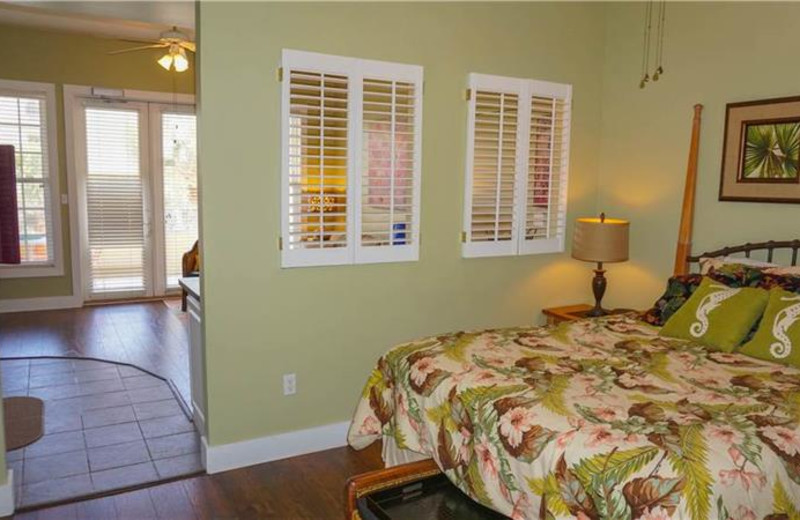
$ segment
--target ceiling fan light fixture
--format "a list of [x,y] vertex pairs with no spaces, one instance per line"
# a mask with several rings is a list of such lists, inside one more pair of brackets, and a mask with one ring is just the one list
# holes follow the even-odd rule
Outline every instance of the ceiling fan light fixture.
[[171,53],[168,53],[164,55],[156,62],[163,68],[168,71],[171,69],[173,61],[173,57]]
[[180,48],[178,53],[173,56],[174,67],[177,72],[181,72],[186,71],[189,67],[189,63],[184,49]]

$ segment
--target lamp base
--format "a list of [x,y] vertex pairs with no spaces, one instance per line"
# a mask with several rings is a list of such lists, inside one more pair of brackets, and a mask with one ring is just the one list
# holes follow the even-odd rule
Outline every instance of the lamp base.
[[592,317],[598,317],[607,315],[609,312],[602,308],[602,304],[601,303],[606,289],[607,283],[605,276],[605,271],[601,262],[597,264],[598,268],[594,270],[595,275],[592,281],[592,287],[595,300],[595,305],[593,309],[587,313],[587,316]]

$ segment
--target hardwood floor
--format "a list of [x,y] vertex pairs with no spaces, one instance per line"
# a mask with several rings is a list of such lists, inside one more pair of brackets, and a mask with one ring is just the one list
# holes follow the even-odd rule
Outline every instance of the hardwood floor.
[[213,475],[192,478],[107,497],[15,515],[18,520],[137,520],[160,519],[170,520],[209,519],[344,520],[344,485],[350,476],[382,467],[380,444],[376,444],[358,453],[348,447],[330,450]]
[[106,305],[64,310],[0,314],[0,357],[53,356],[84,356],[132,364],[166,378],[171,379],[186,403],[190,402],[188,347],[188,318],[186,314],[169,308],[161,301],[156,302]]

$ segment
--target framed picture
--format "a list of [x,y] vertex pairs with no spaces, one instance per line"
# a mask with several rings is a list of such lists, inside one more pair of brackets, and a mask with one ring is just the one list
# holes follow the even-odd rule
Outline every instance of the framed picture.
[[728,104],[726,108],[725,131],[719,200],[727,201],[800,203],[800,97],[791,97]]

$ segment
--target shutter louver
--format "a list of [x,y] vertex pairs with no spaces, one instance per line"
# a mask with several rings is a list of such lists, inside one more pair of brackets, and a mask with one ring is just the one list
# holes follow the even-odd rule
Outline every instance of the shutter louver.
[[288,122],[288,161],[287,197],[288,225],[285,230],[284,248],[288,249],[285,255],[295,256],[298,265],[312,265],[325,262],[326,257],[333,263],[341,263],[349,254],[348,174],[350,145],[349,126],[349,78],[345,75],[289,68],[287,80],[289,101]]
[[135,110],[94,108],[85,108],[87,159],[86,195],[89,265],[89,286],[90,296],[112,293],[141,293],[146,289],[144,209],[139,141],[140,113]]
[[418,256],[419,230],[419,166],[421,102],[421,79],[414,68],[410,68],[408,77],[403,80],[364,78],[362,84],[362,110],[360,212],[357,261],[380,262],[415,260]]
[[421,67],[411,66],[285,50],[283,56],[284,146],[282,220],[282,265],[286,267],[412,260],[418,256],[421,105]]
[[522,253],[542,253],[563,251],[566,228],[567,174],[569,143],[570,106],[568,96],[538,94],[534,86],[531,101],[528,170],[524,235]]
[[563,251],[566,220],[566,207],[569,137],[570,86],[530,80],[471,74],[470,81],[468,148],[464,240],[462,251],[466,257],[541,253]]

